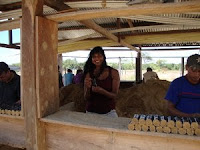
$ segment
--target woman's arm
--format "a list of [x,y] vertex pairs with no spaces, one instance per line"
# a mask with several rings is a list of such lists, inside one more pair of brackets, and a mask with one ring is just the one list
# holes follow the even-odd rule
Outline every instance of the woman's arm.
[[112,84],[112,91],[110,92],[98,86],[96,87],[92,86],[92,91],[102,94],[110,98],[114,98],[112,99],[116,98],[117,95],[119,90],[120,80],[119,74],[117,70],[116,69],[112,69],[111,71],[112,77],[112,81],[113,79]]
[[90,97],[90,91],[92,84],[92,79],[91,79],[89,74],[90,73],[86,74],[86,76],[84,80],[84,98],[87,99]]

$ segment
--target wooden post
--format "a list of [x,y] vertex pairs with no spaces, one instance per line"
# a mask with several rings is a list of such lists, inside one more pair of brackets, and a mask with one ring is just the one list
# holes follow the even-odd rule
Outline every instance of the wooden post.
[[181,62],[181,75],[184,76],[184,57],[182,57]]
[[141,79],[142,81],[141,72],[141,59],[142,61],[141,56],[141,52],[139,52],[137,53],[136,64],[136,83],[140,83]]
[[119,57],[119,60],[118,69],[120,77],[121,77],[121,57]]
[[57,23],[48,20],[37,16],[42,16],[43,12],[43,0],[22,0],[22,19],[21,26],[22,44],[21,59],[22,63],[21,84],[21,89],[22,101],[24,108],[24,114],[26,133],[26,150],[46,150],[45,132],[44,123],[40,122],[40,118],[45,116],[54,112],[58,109],[59,105],[58,96],[58,85],[57,58]]

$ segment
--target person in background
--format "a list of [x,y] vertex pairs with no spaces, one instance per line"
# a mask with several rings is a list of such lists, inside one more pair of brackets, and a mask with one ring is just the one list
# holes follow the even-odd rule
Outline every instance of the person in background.
[[90,52],[89,57],[86,62],[84,68],[84,97],[86,100],[86,113],[92,113],[103,114],[107,116],[114,117],[118,117],[118,116],[115,110],[115,100],[119,90],[120,80],[119,74],[117,70],[107,65],[106,61],[106,57],[102,48],[102,47],[97,46],[99,47],[94,47]]
[[82,83],[83,71],[83,70],[79,68],[76,73],[76,74],[73,79],[73,83],[75,84],[79,84]]
[[147,80],[154,79],[159,79],[159,78],[156,72],[152,71],[152,68],[148,67],[147,70],[147,72],[143,74],[143,82],[147,82]]
[[59,88],[63,87],[64,86],[63,83],[62,75],[60,71],[60,67],[58,65],[58,70],[59,82]]
[[[19,104],[17,105],[21,106],[20,97],[20,76],[16,74],[16,72],[12,70],[10,70],[9,66],[4,62],[0,62],[0,105],[1,109],[9,109],[14,105]],[[10,108],[7,108],[8,107]],[[21,107],[20,108],[21,110]]]
[[[74,78],[74,74],[72,73],[72,70],[70,69],[67,70],[67,73],[64,74],[64,82],[66,87],[67,85],[72,84],[73,78]],[[66,70],[66,69],[65,69]],[[66,71],[65,72],[66,72]]]
[[168,102],[167,106],[170,113],[175,116],[186,117],[200,117],[200,56],[199,54],[195,54],[188,57],[186,65],[187,74],[172,81],[165,98]]

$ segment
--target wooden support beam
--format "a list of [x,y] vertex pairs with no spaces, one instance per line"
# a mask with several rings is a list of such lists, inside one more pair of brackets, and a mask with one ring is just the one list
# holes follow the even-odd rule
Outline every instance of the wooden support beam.
[[[127,21],[129,25],[130,28],[134,29],[133,23],[131,19],[127,19]],[[133,32],[135,31],[131,30],[132,33],[135,33]]]
[[127,19],[127,21],[129,25],[129,27],[131,27],[132,29],[133,25],[132,20],[131,19]]
[[4,44],[0,43],[0,47],[11,48],[16,49],[20,49],[20,46],[18,46],[14,44],[8,45],[9,44]]
[[[120,22],[121,24],[120,18],[117,18],[117,29],[120,29],[121,27]],[[117,33],[118,41],[120,44],[121,37],[120,32]]]
[[116,42],[117,42],[122,45],[131,49],[132,50],[139,51],[138,49],[127,43],[123,40],[120,40],[120,42],[118,42],[118,37],[114,35],[108,31],[101,27],[91,20],[83,20],[79,22],[81,22],[81,23],[87,26],[87,27],[92,29],[100,33],[110,39]]
[[10,10],[17,9],[21,8],[21,1],[19,2],[15,2],[10,4],[9,2],[9,4],[1,5],[0,6],[0,11],[9,11]]
[[146,15],[146,16],[144,15],[137,15],[137,16],[121,17],[122,18],[129,19],[138,20],[150,22],[156,22],[166,24],[182,25],[186,25],[190,26],[188,25],[195,26],[200,26],[200,21],[199,19],[189,18],[173,17],[156,16]]
[[[138,52],[137,54],[136,63],[135,61],[136,67],[135,72],[136,70],[135,74],[136,72],[136,83],[140,83],[142,79],[142,68],[141,70],[142,64],[142,60],[141,53],[142,52]],[[141,51],[141,47],[140,46],[140,51]]]
[[[21,90],[21,100],[23,104],[24,108],[24,113],[26,133],[26,149],[29,150],[46,150],[44,128],[43,124],[39,121],[38,113],[39,111],[38,109],[44,106],[37,106],[40,104],[39,99],[40,101],[40,97],[38,97],[38,93],[37,80],[38,82],[36,68],[39,69],[37,63],[37,48],[36,43],[37,45],[36,36],[36,16],[44,15],[43,14],[43,0],[36,0],[33,2],[30,0],[23,0],[22,3],[22,15],[23,13],[21,28],[22,41],[21,60],[22,60],[21,65],[22,69],[21,70]],[[41,74],[42,75],[44,74],[46,69],[45,68]],[[44,33],[45,31],[46,27],[42,29]],[[43,43],[43,45],[47,45],[47,43]]]
[[58,32],[57,22],[52,21],[41,17],[36,17],[36,70],[36,89],[38,101],[37,103],[38,111],[38,118],[41,118],[58,111],[59,107],[59,94],[58,73],[57,52],[57,30]]
[[129,7],[117,8],[110,8],[99,10],[80,11],[76,12],[71,12],[59,14],[49,15],[46,16],[48,19],[53,20],[57,22],[63,22],[73,20],[85,20],[99,18],[118,17],[130,16],[139,15],[144,15],[159,14],[168,13],[166,14],[175,13],[195,12],[199,12],[200,10],[200,3],[197,1],[191,2],[193,1],[189,2],[176,3],[156,4],[148,4],[134,5]]
[[11,20],[13,21],[9,20],[11,21],[0,22],[0,31],[10,30],[19,28],[20,26],[20,20],[18,19],[16,20]]
[[[199,41],[200,33],[199,31],[189,31],[185,32],[178,32],[172,33],[174,32],[163,34],[165,33],[154,33],[141,35],[127,36],[124,40],[128,43],[142,44],[161,43],[180,42],[190,42]],[[73,51],[83,49],[89,49],[95,46],[95,45],[104,46],[120,46],[119,43],[117,43],[111,40],[107,39],[90,39],[86,40],[69,43],[66,45],[64,44],[58,47],[58,52],[61,53]],[[188,38],[185,38],[186,37]]]
[[73,9],[67,5],[65,3],[64,5],[64,0],[44,0],[45,5],[46,5],[56,10],[71,10],[69,9],[75,10]]
[[[172,31],[179,29],[180,30],[187,30],[191,29],[196,28],[196,26],[178,25],[156,25],[154,26],[145,26],[139,27],[123,28],[114,30],[110,30],[111,33],[123,32],[132,31],[132,32],[142,30],[146,30],[157,29],[155,30],[160,31],[162,30],[163,32],[165,28],[167,32]],[[69,40],[63,40],[58,42],[59,46],[65,46],[63,45],[71,44],[71,43],[83,40],[88,39],[93,36],[97,35],[97,33],[93,33],[91,34],[85,35],[80,37],[71,39]],[[155,34],[157,33],[155,32],[154,32]],[[144,42],[145,44],[145,39]]]

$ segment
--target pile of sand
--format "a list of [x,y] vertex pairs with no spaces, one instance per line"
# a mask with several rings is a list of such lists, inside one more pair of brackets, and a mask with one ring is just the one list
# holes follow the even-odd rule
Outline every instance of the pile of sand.
[[[120,90],[117,98],[116,105],[116,110],[119,116],[124,117],[128,117],[132,118],[135,113],[144,114],[152,114],[167,115],[166,102],[164,99],[165,96],[170,83],[170,82],[163,80],[152,80],[145,83],[139,84],[129,88],[121,89]],[[85,103],[86,103],[83,96],[83,86],[75,84],[71,84],[71,85],[64,87],[60,90],[60,100],[62,105],[67,104],[71,102],[74,102],[75,111],[82,112],[86,111],[85,110]]]

